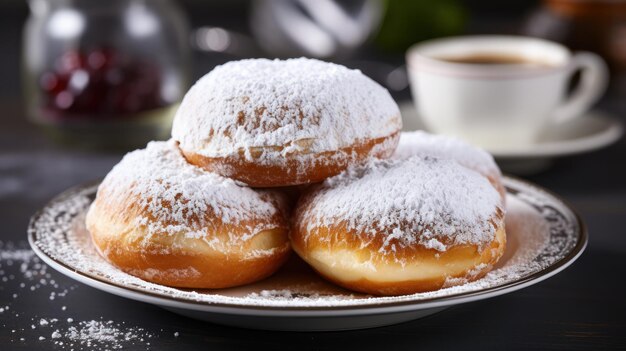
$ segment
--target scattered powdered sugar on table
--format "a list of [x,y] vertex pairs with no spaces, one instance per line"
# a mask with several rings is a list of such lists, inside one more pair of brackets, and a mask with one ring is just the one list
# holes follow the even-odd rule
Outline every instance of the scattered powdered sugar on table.
[[18,325],[9,330],[6,324],[14,321],[26,319],[35,311],[31,310],[23,311],[27,294],[50,295],[49,304],[61,304],[58,299],[62,299],[79,286],[74,284],[66,286],[56,281],[48,270],[49,266],[43,263],[25,243],[16,244],[0,242],[0,289],[6,291],[13,288],[12,300],[6,301],[0,304],[0,321],[7,321],[1,326],[8,334],[7,342],[30,345],[30,349],[50,349],[54,344],[54,349],[63,350],[116,350],[125,348],[129,346],[139,346],[143,349],[149,349],[151,339],[156,338],[155,334],[143,328],[109,320],[94,320],[76,321],[71,317],[60,317],[68,312],[65,305],[58,307],[58,318],[50,317],[30,316],[30,322],[25,325]]
[[[342,66],[313,59],[300,58],[285,60],[252,59],[230,62],[217,67],[198,81],[185,96],[174,119],[172,137],[180,142],[183,150],[195,152],[210,157],[239,156],[242,150],[246,158],[259,162],[279,162],[284,154],[305,150],[312,153],[335,150],[346,147],[363,140],[388,136],[401,129],[400,110],[387,90],[357,70],[352,70]],[[281,148],[270,156],[252,159],[249,148],[275,146]]]
[[[207,213],[217,217],[225,224],[237,224],[246,227],[248,234],[231,238],[234,242],[247,240],[260,231],[274,228],[275,224],[267,220],[278,211],[269,192],[258,191],[239,185],[234,181],[203,170],[187,163],[173,140],[165,142],[150,142],[146,148],[128,153],[106,176],[99,188],[98,203],[103,211],[108,207],[119,209],[119,205],[109,204],[108,201],[127,204],[128,210],[111,214],[113,216],[129,216],[127,212],[138,213],[134,226],[147,228],[148,235],[186,233],[187,237],[202,238],[207,235],[207,229],[215,225],[207,222]],[[131,211],[138,208],[145,210],[139,211]],[[259,223],[254,226],[245,223]]]
[[494,240],[495,230],[492,220],[498,223],[501,215],[501,201],[499,195],[485,177],[450,160],[431,157],[414,156],[403,160],[373,160],[366,164],[352,167],[339,175],[326,180],[321,189],[308,198],[303,213],[307,232],[320,228],[346,223],[347,229],[355,232],[366,243],[376,236],[387,235],[379,251],[394,257],[396,246],[403,247],[418,245],[444,252],[449,245],[471,244],[481,246],[488,244]]
[[[82,321],[75,323],[70,317],[66,323],[55,318],[47,319],[40,319],[39,327],[33,324],[32,328],[41,334],[35,339],[40,342],[46,341],[55,345],[56,349],[69,350],[117,350],[132,346],[142,346],[142,348],[149,349],[150,344],[150,340],[157,336],[141,327],[130,326],[123,322],[119,323],[109,320],[92,320]],[[27,340],[24,338],[20,338],[20,343]]]
[[[129,327],[110,321],[105,321],[92,320],[79,322],[77,326],[71,326],[65,330],[56,330],[52,333],[51,338],[56,340],[55,345],[62,345],[67,342],[71,347],[73,343],[79,346],[87,347],[87,349],[100,348],[113,349],[122,349],[126,346],[142,343],[148,347],[150,343],[145,340],[153,338],[153,334],[146,332],[143,328]],[[62,339],[68,340],[65,343]]]
[[431,156],[439,158],[451,159],[466,167],[474,170],[486,176],[499,176],[501,172],[494,159],[488,152],[467,143],[457,138],[448,136],[431,134],[423,131],[414,131],[410,132],[402,132],[398,146],[394,153],[393,158],[405,159],[416,155]]
[[[15,302],[22,294],[42,291],[45,289],[46,295],[49,291],[48,299],[53,300],[64,297],[72,290],[76,288],[76,285],[65,287],[59,285],[52,277],[48,270],[48,266],[42,262],[26,244],[16,245],[12,243],[5,243],[0,241],[0,281],[3,283],[17,283],[19,280],[18,290],[10,295]],[[0,313],[9,311],[9,306],[2,307],[0,304]]]
[[[288,286],[271,288],[252,285],[240,287],[238,294],[221,291],[194,291],[172,288],[147,282],[123,272],[110,265],[97,254],[84,227],[84,214],[96,190],[95,186],[70,191],[61,195],[31,223],[30,235],[34,235],[37,248],[54,260],[70,267],[81,275],[89,276],[101,281],[183,302],[223,305],[279,307],[309,307],[368,306],[399,302],[413,302],[418,303],[422,300],[445,297],[501,286],[538,272],[562,259],[576,246],[578,227],[573,214],[557,200],[540,190],[505,177],[505,184],[512,189],[514,195],[508,195],[506,222],[509,242],[505,254],[494,270],[481,279],[462,285],[419,294],[388,297],[374,297],[350,292],[331,294],[314,289],[307,290]],[[274,279],[279,282],[281,272]]]

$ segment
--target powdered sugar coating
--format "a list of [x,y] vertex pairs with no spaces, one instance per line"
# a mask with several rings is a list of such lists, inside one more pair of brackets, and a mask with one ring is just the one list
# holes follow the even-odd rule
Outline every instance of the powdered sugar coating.
[[[277,213],[276,205],[267,193],[257,191],[239,185],[234,181],[203,170],[187,163],[173,140],[165,142],[150,142],[146,148],[128,153],[107,175],[98,189],[98,194],[105,207],[109,201],[134,201],[138,207],[143,209],[135,220],[135,226],[146,227],[148,235],[185,233],[186,237],[199,238],[206,238],[211,232],[212,223],[207,222],[205,214],[209,213],[220,218],[222,223],[238,225],[254,222],[260,223],[258,227],[247,227],[247,235],[231,238],[235,240],[245,240],[262,230],[273,228],[272,223],[259,221],[259,218],[269,218]],[[112,204],[111,208],[120,208]]]
[[[437,304],[445,302],[440,298],[461,297],[466,293],[487,294],[506,286],[510,287],[521,279],[536,274],[547,274],[549,267],[560,262],[572,253],[580,239],[581,233],[574,214],[562,202],[540,189],[521,181],[505,178],[505,183],[512,191],[507,198],[507,251],[496,268],[477,281],[429,292],[389,297],[375,297],[349,292],[329,294],[327,289],[313,288],[308,290],[297,286],[273,283],[268,286],[255,284],[235,289],[194,291],[157,285],[125,273],[106,262],[96,251],[84,227],[84,214],[95,191],[94,187],[75,189],[64,193],[43,209],[39,216],[34,217],[28,229],[39,255],[44,255],[70,268],[63,273],[76,272],[91,276],[103,282],[181,302],[204,303],[203,309],[213,305],[233,304],[243,307],[251,306],[273,308],[278,312],[281,308],[298,307],[329,308],[336,319],[334,307],[347,306],[366,308],[371,307],[378,308],[388,303],[412,302],[418,309],[434,299]],[[291,290],[293,299],[285,299],[286,293],[278,294],[274,291]],[[258,309],[250,309],[250,315],[258,314]],[[315,280],[313,273],[303,279]],[[277,276],[282,280],[283,273],[279,272]],[[0,242],[0,259],[3,256]],[[454,304],[456,300],[451,300],[450,304]]]
[[184,98],[174,120],[172,134],[184,151],[191,151],[209,157],[239,156],[241,151],[248,160],[253,161],[249,148],[262,147],[278,147],[273,151],[266,150],[261,158],[254,158],[258,162],[273,163],[281,161],[284,155],[295,153],[315,153],[337,150],[367,139],[385,137],[397,132],[402,126],[399,109],[387,90],[357,70],[351,70],[342,66],[313,59],[300,58],[285,60],[251,59],[232,62],[219,66],[199,80],[189,91]]
[[409,247],[417,245],[444,252],[450,246],[468,244],[481,246],[493,242],[495,235],[495,229],[492,223],[498,212],[502,210],[499,194],[484,177],[450,160],[427,157],[415,156],[404,160],[374,160],[363,166],[352,167],[347,171],[324,182],[323,186],[312,197],[306,206],[304,222],[308,233],[319,227],[329,227],[345,220],[348,230],[359,234],[364,243],[381,234],[385,237],[380,251],[392,256],[398,247]]
[[499,177],[502,173],[491,155],[487,152],[479,148],[469,144],[457,138],[441,135],[432,134],[422,131],[415,131],[411,132],[402,132],[398,146],[392,158],[405,159],[416,155],[431,156],[441,158],[451,159],[466,167],[474,170],[486,176],[494,176]]

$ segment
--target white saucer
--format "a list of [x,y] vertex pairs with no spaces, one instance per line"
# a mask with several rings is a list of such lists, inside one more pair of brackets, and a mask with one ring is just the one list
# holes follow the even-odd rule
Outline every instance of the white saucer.
[[435,291],[402,296],[378,297],[351,292],[338,287],[322,279],[296,256],[272,277],[256,283],[228,289],[202,290],[177,289],[147,282],[118,270],[99,256],[85,227],[84,214],[95,196],[97,183],[72,189],[58,196],[32,218],[29,226],[28,237],[31,247],[43,261],[66,276],[93,287],[123,297],[157,305],[182,315],[226,325],[258,329],[307,331],[357,329],[389,325],[423,317],[451,306],[506,294],[537,283],[556,274],[571,264],[583,251],[588,240],[584,224],[576,213],[554,195],[530,183],[505,176],[504,182],[507,192],[507,214],[506,218],[507,246],[503,257],[487,276],[476,281]]
[[[526,174],[538,171],[550,165],[550,161],[554,158],[590,152],[610,145],[620,139],[624,131],[623,126],[619,119],[606,113],[598,111],[590,111],[581,118],[561,124],[556,128],[547,129],[536,144],[524,145],[519,145],[503,148],[486,148],[493,155],[504,170],[513,173],[522,173]],[[408,131],[426,129],[412,102],[406,101],[400,104],[404,125],[403,129]]]

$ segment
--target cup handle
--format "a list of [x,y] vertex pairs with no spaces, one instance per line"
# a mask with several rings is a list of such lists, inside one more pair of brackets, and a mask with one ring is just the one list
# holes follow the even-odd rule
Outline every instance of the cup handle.
[[607,66],[602,58],[595,54],[588,52],[577,52],[571,59],[568,69],[570,78],[576,71],[581,70],[581,79],[569,98],[559,106],[554,112],[553,119],[556,123],[560,123],[572,120],[581,116],[600,98],[607,88],[609,76]]

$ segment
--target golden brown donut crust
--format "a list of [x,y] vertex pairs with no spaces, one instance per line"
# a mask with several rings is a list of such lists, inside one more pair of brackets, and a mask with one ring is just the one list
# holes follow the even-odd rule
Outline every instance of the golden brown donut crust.
[[100,185],[95,199],[86,215],[86,226],[98,251],[106,260],[127,273],[158,284],[186,288],[225,288],[253,282],[264,278],[276,271],[287,259],[290,252],[288,237],[290,204],[285,194],[271,190],[254,190],[240,186],[231,180],[201,170],[188,164],[173,141],[148,143],[147,148],[129,153],[111,171]]
[[[145,227],[135,225],[134,219],[141,213],[146,216],[147,210],[138,206],[138,200],[130,196],[124,199],[108,199],[106,188],[101,188],[86,217],[86,224],[93,241],[101,255],[115,266],[130,274],[155,283],[170,286],[188,288],[223,288],[246,284],[265,278],[277,270],[287,260],[290,250],[288,239],[288,224],[280,212],[270,218],[260,218],[250,223],[226,224],[209,210],[203,214],[209,236],[214,241],[210,244],[201,238],[188,237],[184,231],[175,234],[165,233],[148,234]],[[261,224],[273,224],[275,228],[260,232],[247,241],[234,242],[229,238],[244,235],[246,226]],[[164,201],[163,206],[165,210],[171,210],[171,205]],[[254,250],[263,254],[253,255]],[[176,223],[161,223],[165,225]]]
[[[348,228],[346,222],[339,222],[327,227],[307,228],[311,202],[313,190],[302,198],[295,211],[290,238],[293,250],[323,277],[336,284],[351,290],[376,295],[399,295],[430,291],[479,279],[489,272],[503,254],[506,246],[506,235],[503,211],[499,207],[489,221],[495,232],[494,239],[487,245],[480,247],[476,245],[453,245],[450,241],[440,240],[448,247],[444,252],[418,245],[406,246],[399,245],[398,239],[388,239],[391,228],[382,229],[378,234],[365,241],[362,234]],[[380,250],[386,241],[388,245],[396,244],[393,258]],[[375,267],[376,274],[355,267],[363,264]],[[399,274],[391,278],[387,273]],[[420,275],[418,279],[411,278],[416,274]],[[398,272],[407,271],[404,275]]]
[[[217,173],[225,177],[235,179],[253,187],[279,187],[315,183],[320,182],[327,178],[338,174],[352,164],[359,163],[371,157],[380,158],[386,158],[390,157],[398,143],[400,135],[399,131],[388,136],[379,138],[366,140],[335,151],[328,151],[314,154],[305,152],[288,154],[279,162],[272,164],[265,164],[245,159],[246,150],[240,149],[237,156],[221,157],[207,157],[191,151],[181,150],[188,162],[209,171]],[[274,152],[281,151],[282,147],[258,147],[250,150],[252,157],[258,159],[263,153],[266,148]]]

